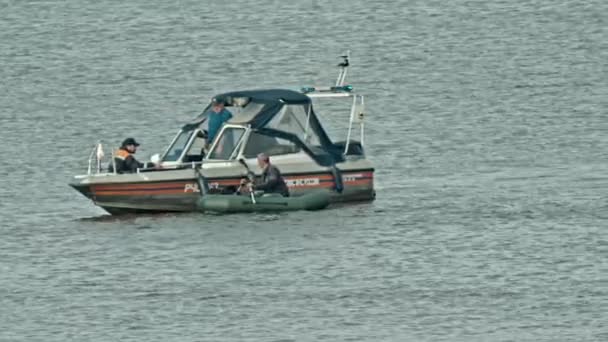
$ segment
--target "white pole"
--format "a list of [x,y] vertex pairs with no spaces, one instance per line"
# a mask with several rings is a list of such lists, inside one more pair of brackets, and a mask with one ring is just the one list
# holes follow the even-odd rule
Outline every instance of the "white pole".
[[113,167],[113,173],[116,174],[117,174],[116,165],[114,154],[114,152],[113,150],[111,155]]
[[97,143],[95,151],[96,151],[95,155],[96,153],[97,168],[96,173],[99,174],[101,170],[101,161],[104,155],[103,156],[103,151],[101,142],[99,142]]
[[341,68],[340,72],[336,81],[335,87],[336,85],[336,87],[341,85],[342,76],[344,72],[344,68]]
[[353,101],[351,109],[349,124],[348,132],[345,146],[344,155],[347,153],[351,136],[353,123],[356,109],[357,94],[353,96]]
[[343,86],[346,78],[347,72],[348,67],[344,67],[344,70],[342,74],[342,78],[339,86]]
[[364,118],[365,112],[364,97],[362,94],[361,98],[361,102],[360,125],[360,135],[361,133],[360,142],[362,147],[364,147]]
[[312,104],[313,103],[309,104],[307,111],[307,118],[305,130],[304,137],[304,141],[305,145],[307,143],[308,133],[310,119]]
[[361,134],[360,143],[363,148],[364,146],[364,125],[363,121],[360,125],[361,129]]
[[96,147],[98,146],[95,146],[95,147],[91,152],[88,159],[88,169],[87,174],[89,175],[91,174],[92,160],[93,157],[96,153]]

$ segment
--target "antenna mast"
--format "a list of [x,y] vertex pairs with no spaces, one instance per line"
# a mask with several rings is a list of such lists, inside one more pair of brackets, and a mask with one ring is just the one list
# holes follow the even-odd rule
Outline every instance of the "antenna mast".
[[350,50],[347,50],[345,54],[339,57],[343,58],[343,60],[339,65],[338,63],[338,67],[340,67],[340,72],[335,85],[336,87],[340,87],[344,85],[345,79],[346,77],[349,64]]

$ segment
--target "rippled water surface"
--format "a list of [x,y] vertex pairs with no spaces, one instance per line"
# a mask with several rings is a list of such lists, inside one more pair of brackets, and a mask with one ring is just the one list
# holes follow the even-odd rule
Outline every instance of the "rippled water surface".
[[[604,1],[257,1],[0,1],[0,161],[0,341],[607,341],[608,337],[608,3]],[[140,159],[162,150],[182,123],[196,115],[214,93],[238,89],[327,84],[335,79],[337,58],[347,48],[353,53],[349,81],[367,97],[367,154],[376,166],[376,202],[337,207],[317,213],[301,212],[273,215],[204,216],[199,214],[111,217],[66,185],[72,175],[85,171],[88,152],[98,138],[116,144],[128,135],[141,140]],[[346,117],[324,113],[323,120],[336,138],[343,139]]]

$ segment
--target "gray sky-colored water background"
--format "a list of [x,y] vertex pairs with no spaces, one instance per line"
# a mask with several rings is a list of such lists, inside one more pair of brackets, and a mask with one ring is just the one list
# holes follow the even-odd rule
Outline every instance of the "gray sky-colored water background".
[[[0,341],[607,341],[608,331],[608,1],[360,1],[109,1],[0,1]],[[349,48],[352,56],[348,80],[366,99],[366,154],[375,166],[376,201],[336,207],[319,212],[214,216],[192,213],[112,218],[66,185],[72,176],[86,171],[88,152],[99,138],[115,145],[129,135],[141,140],[140,159],[163,150],[182,124],[197,115],[215,93],[231,90],[328,84],[336,80],[338,56]],[[347,114],[319,112],[334,139],[344,139]]]

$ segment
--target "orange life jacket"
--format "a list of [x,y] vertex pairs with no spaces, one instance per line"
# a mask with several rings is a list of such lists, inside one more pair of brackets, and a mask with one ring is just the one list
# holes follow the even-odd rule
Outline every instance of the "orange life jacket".
[[122,160],[126,160],[131,154],[126,150],[122,149],[119,149],[115,152],[114,157]]

